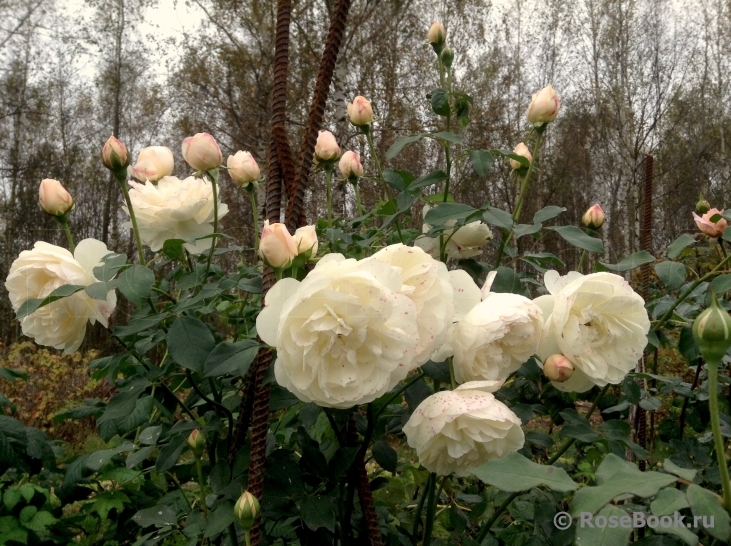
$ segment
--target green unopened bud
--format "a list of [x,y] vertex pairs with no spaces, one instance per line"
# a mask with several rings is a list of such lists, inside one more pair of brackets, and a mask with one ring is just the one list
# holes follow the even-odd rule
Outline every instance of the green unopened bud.
[[253,526],[260,513],[260,504],[256,497],[246,490],[239,498],[234,507],[234,514],[243,529],[248,532]]
[[710,205],[706,199],[704,198],[702,194],[699,194],[699,199],[696,205],[696,212],[702,215],[706,213],[711,209]]
[[452,65],[454,57],[454,51],[451,47],[446,47],[441,51],[440,57],[442,62],[446,68],[450,69]]
[[198,428],[192,431],[187,440],[188,445],[191,449],[196,457],[200,457],[202,454],[206,444],[206,437],[202,434]]
[[712,294],[711,307],[700,313],[693,323],[692,331],[695,340],[703,357],[707,363],[716,365],[720,363],[727,350],[731,345],[731,317],[728,312],[721,308],[714,292]]

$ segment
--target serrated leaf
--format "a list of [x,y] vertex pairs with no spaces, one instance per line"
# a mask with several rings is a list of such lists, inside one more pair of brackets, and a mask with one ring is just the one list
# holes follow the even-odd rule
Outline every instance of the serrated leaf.
[[723,507],[721,499],[714,493],[692,483],[686,490],[686,497],[690,505],[692,513],[694,517],[701,516],[701,521],[704,516],[709,523],[713,517],[713,524],[709,527],[703,527],[706,532],[712,536],[722,541],[727,541],[731,536],[731,526],[729,523],[729,515]]
[[572,245],[585,250],[596,253],[604,253],[604,248],[601,239],[595,238],[588,235],[579,228],[575,226],[553,226],[546,228],[556,231],[565,240]]
[[719,296],[730,290],[731,290],[731,274],[726,274],[724,275],[719,275],[718,277],[714,278],[710,285],[709,289],[712,290]]
[[567,492],[575,490],[580,486],[573,481],[563,469],[550,465],[540,465],[517,453],[514,453],[500,459],[494,459],[477,468],[469,471],[485,483],[492,485],[503,491],[510,492],[526,491],[542,485],[559,492]]
[[118,288],[127,299],[136,305],[140,306],[150,295],[155,282],[155,276],[150,268],[140,265],[135,265],[126,269],[119,275],[118,282]]
[[204,373],[204,377],[218,377],[228,374],[233,374],[241,376],[246,375],[251,364],[258,354],[259,346],[257,343],[251,340],[245,340],[235,343],[223,342],[216,346],[208,356],[203,365]]
[[632,270],[645,264],[654,262],[656,258],[648,252],[643,250],[632,254],[616,264],[608,264],[603,262],[599,262],[603,267],[612,271],[623,272]]
[[19,319],[23,318],[33,313],[40,308],[63,298],[68,297],[84,289],[86,287],[82,285],[73,285],[67,284],[57,288],[46,297],[39,299],[29,299],[24,302],[17,311],[16,316]]
[[[641,472],[636,466],[621,459],[610,452],[597,470],[597,477],[601,471],[604,476],[601,485],[584,487],[577,492],[572,502],[570,511],[573,517],[582,512],[588,512],[595,513],[618,496],[629,494],[645,498],[656,495],[660,489],[674,483],[678,478],[662,473],[653,471]],[[605,466],[611,468],[611,472],[606,470]]]
[[672,243],[668,247],[668,257],[672,259],[676,258],[682,251],[682,250],[696,242],[695,238],[687,234],[684,234],[679,237]]
[[331,532],[334,532],[335,526],[335,512],[331,502],[325,497],[319,496],[304,498],[300,505],[300,514],[303,521],[308,528],[313,531],[323,527],[327,529]]
[[173,359],[182,366],[196,372],[202,372],[204,363],[214,348],[215,341],[208,327],[196,317],[181,316],[176,319],[170,329],[167,338],[168,348]]
[[102,258],[102,265],[94,268],[93,271],[94,277],[100,281],[105,282],[112,280],[113,278],[119,271],[127,266],[127,256],[123,254],[110,253]]
[[396,472],[398,461],[398,456],[396,452],[388,443],[383,440],[377,440],[372,447],[372,451],[374,459],[381,467],[389,472],[394,473]]
[[144,528],[153,525],[158,527],[171,526],[175,526],[177,523],[177,514],[168,506],[162,505],[159,505],[140,510],[133,515],[131,519],[141,527]]
[[421,139],[426,135],[424,134],[420,134],[416,135],[411,135],[399,137],[390,147],[386,155],[386,159],[390,160],[397,156],[403,149],[407,145],[416,142]]
[[450,107],[448,98],[448,94],[444,89],[438,88],[429,93],[429,98],[432,110],[435,114],[446,117],[450,115]]
[[469,153],[469,158],[474,171],[479,176],[484,177],[494,162],[494,157],[487,150],[474,150]]
[[674,488],[669,487],[660,490],[651,504],[650,507],[653,514],[658,516],[671,515],[675,512],[690,506],[684,493]]
[[[633,532],[632,526],[626,526],[608,524],[601,527],[594,525],[575,525],[576,531],[574,544],[578,546],[620,546],[628,544],[630,536]],[[601,516],[605,517],[607,522],[611,518],[615,518],[614,521],[619,521],[619,518],[625,516],[629,517],[627,512],[615,506],[610,505],[603,508],[594,518]]]
[[156,470],[160,475],[176,465],[186,445],[185,437],[179,436],[172,439],[170,443],[161,448],[160,453],[156,461]]
[[458,144],[462,144],[463,141],[461,136],[451,132],[447,131],[443,131],[441,132],[433,133],[431,136],[434,138],[441,140],[448,141],[452,143]]
[[676,262],[667,261],[659,263],[655,267],[655,271],[660,281],[668,291],[672,291],[681,287],[684,283],[687,275],[686,268],[683,264]]
[[533,224],[542,223],[556,217],[563,212],[567,210],[565,207],[562,207],[550,205],[543,208],[535,213],[533,219]]
[[98,513],[102,520],[106,520],[110,511],[115,508],[119,514],[125,509],[125,503],[129,503],[130,501],[129,497],[122,491],[104,491],[94,497],[94,501],[92,505],[91,510]]
[[[410,191],[421,188],[426,187],[444,182],[447,178],[447,174],[440,170],[435,170],[426,175],[415,180],[409,184],[407,189]],[[399,206],[399,210],[403,209]]]

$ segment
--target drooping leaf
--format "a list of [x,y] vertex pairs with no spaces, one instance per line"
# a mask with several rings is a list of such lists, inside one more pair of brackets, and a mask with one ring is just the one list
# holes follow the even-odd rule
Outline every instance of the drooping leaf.
[[410,135],[399,137],[391,146],[387,152],[386,159],[390,160],[397,156],[403,149],[407,145],[416,142],[421,139],[426,135],[424,134],[420,134],[416,135]]
[[567,492],[575,490],[580,486],[573,481],[563,469],[550,465],[540,465],[530,460],[518,453],[514,453],[505,457],[492,460],[477,468],[469,471],[485,483],[492,485],[503,491],[510,492],[526,491],[542,485],[559,492]]
[[678,289],[684,284],[687,274],[685,266],[681,263],[669,261],[659,263],[655,267],[655,271],[659,279],[668,291],[672,291]]
[[17,311],[16,316],[19,319],[23,318],[31,314],[40,308],[45,306],[58,300],[72,295],[79,291],[84,290],[85,286],[81,285],[73,285],[67,284],[57,288],[46,297],[38,299],[29,299],[24,302]]
[[543,208],[535,213],[533,219],[533,224],[542,223],[556,217],[563,212],[567,210],[565,207],[562,207],[550,205]]
[[150,295],[155,282],[155,276],[152,270],[142,265],[135,265],[124,270],[120,275],[118,279],[118,288],[127,299],[139,307]]
[[494,157],[487,150],[474,150],[469,153],[469,158],[474,171],[479,176],[484,177],[494,162]]
[[547,229],[553,230],[559,233],[560,236],[570,244],[579,248],[596,253],[604,253],[604,248],[601,239],[592,237],[587,234],[578,227],[569,225],[569,226],[548,227]]
[[215,341],[208,327],[196,317],[182,316],[176,319],[170,329],[167,338],[168,348],[173,359],[182,366],[196,372],[201,372],[205,362],[215,346]]
[[603,267],[612,271],[625,272],[636,268],[648,263],[651,263],[655,261],[655,257],[648,252],[643,250],[632,254],[616,264],[608,264],[603,262],[599,262]]
[[668,257],[671,259],[675,259],[682,251],[682,250],[696,242],[695,238],[687,234],[684,234],[679,237],[672,243],[668,247]]
[[435,170],[426,175],[415,180],[407,186],[409,191],[433,185],[438,184],[446,180],[447,176],[446,173],[440,170]]

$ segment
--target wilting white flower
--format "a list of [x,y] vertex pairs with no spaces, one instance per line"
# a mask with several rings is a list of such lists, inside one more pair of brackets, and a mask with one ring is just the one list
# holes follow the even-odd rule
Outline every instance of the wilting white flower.
[[401,243],[386,247],[375,254],[369,259],[383,261],[400,269],[403,283],[400,293],[405,295],[413,301],[416,307],[419,341],[415,358],[417,366],[425,363],[436,350],[444,343],[447,329],[451,326],[454,314],[453,289],[445,264],[436,260],[419,248],[406,246]]
[[[199,238],[213,233],[213,192],[211,183],[201,178],[189,177],[181,180],[173,176],[164,176],[156,185],[149,182],[144,184],[128,181],[132,188],[129,192],[131,202],[136,216],[142,242],[147,245],[154,251],[160,250],[166,240],[179,239]],[[191,254],[200,254],[211,248],[211,237],[183,245]],[[219,202],[218,215],[219,220],[228,213],[227,205]],[[123,210],[129,215],[128,207],[122,206]],[[125,227],[131,227],[131,222],[126,222]]]
[[[442,236],[446,243],[445,250],[447,259],[463,259],[480,255],[483,248],[492,237],[492,233],[488,226],[480,221],[473,221],[457,229],[455,234],[453,228],[443,231]],[[433,238],[423,235],[417,238],[414,244],[438,259],[440,252],[440,237]],[[422,233],[427,233],[433,228],[429,224],[423,223]],[[451,226],[456,225],[456,220],[449,220],[444,225]],[[430,207],[426,204],[422,211],[424,217],[427,213]]]
[[505,379],[536,353],[541,336],[543,324],[542,310],[525,296],[507,293],[489,293],[485,299],[474,307],[464,318],[455,325],[452,340],[455,379],[459,382]]
[[277,349],[277,358],[274,369],[276,381],[303,400],[326,407],[347,408],[372,401],[389,391],[415,367],[414,361],[419,341],[416,307],[410,298],[401,293],[404,283],[399,269],[384,261],[345,259],[341,254],[330,254],[322,258],[302,282],[289,278],[281,279],[267,294],[264,307],[257,319],[257,331],[263,341]]
[[[43,299],[63,285],[74,285],[87,286],[97,281],[93,274],[93,269],[101,264],[101,259],[110,253],[105,244],[94,239],[85,239],[78,244],[73,255],[67,249],[40,241],[35,243],[33,250],[24,250],[11,266],[5,285],[15,313],[28,299]],[[82,290],[72,295],[53,302],[20,319],[23,335],[33,338],[38,344],[64,350],[68,354],[78,349],[84,339],[87,322],[93,324],[98,321],[107,328],[109,317],[115,308],[117,299],[114,291],[109,291],[105,300],[94,300]]]
[[442,475],[466,476],[470,470],[492,459],[503,457],[522,448],[525,441],[520,419],[507,407],[491,394],[502,385],[502,381],[477,381],[464,384],[452,391],[440,391],[426,398],[414,411],[403,429],[409,445],[416,450],[420,462],[427,470]]
[[574,364],[574,372],[566,382],[552,382],[557,389],[567,392],[585,392],[595,385],[618,384],[635,367],[646,345],[650,322],[642,299],[623,278],[615,274],[603,272],[585,275],[573,271],[562,278],[556,271],[547,271],[543,279],[549,294],[533,300],[544,312],[544,326],[538,354],[544,360],[554,354],[561,353]]

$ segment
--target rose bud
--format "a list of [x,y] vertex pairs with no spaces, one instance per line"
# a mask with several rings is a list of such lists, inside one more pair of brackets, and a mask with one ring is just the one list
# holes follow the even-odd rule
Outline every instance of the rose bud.
[[205,436],[201,433],[199,429],[194,429],[190,434],[187,440],[187,444],[193,452],[195,456],[199,458],[202,454],[206,444],[206,440]]
[[527,118],[531,123],[538,124],[546,123],[554,121],[558,114],[560,106],[560,97],[550,84],[533,95],[527,113]]
[[144,148],[139,152],[137,162],[132,168],[132,175],[138,180],[142,182],[148,181],[155,182],[166,176],[172,174],[174,167],[174,159],[172,151],[168,148],[163,146],[154,146]]
[[348,151],[344,153],[339,162],[339,168],[344,178],[353,181],[363,176],[364,170],[359,158],[358,154],[352,151]]
[[704,359],[710,364],[719,364],[731,344],[731,318],[728,312],[720,307],[716,295],[712,292],[711,307],[699,314],[693,323],[692,332],[696,343]]
[[595,204],[588,209],[582,217],[582,224],[587,228],[595,230],[601,228],[605,221],[605,215],[603,210],[599,204]]
[[314,156],[316,163],[323,162],[332,162],[336,160],[340,157],[341,153],[340,149],[333,134],[329,131],[320,131],[317,140],[314,152]]
[[222,162],[222,154],[220,148],[213,136],[207,133],[198,133],[192,137],[185,138],[182,144],[182,151],[185,161],[194,169],[198,171],[207,171],[219,167]]
[[130,162],[129,155],[125,145],[112,135],[109,138],[103,147],[102,152],[102,159],[105,166],[112,171],[118,171],[126,168]]
[[50,215],[57,216],[62,216],[72,209],[74,204],[73,199],[69,193],[60,182],[54,179],[44,179],[39,186],[39,202],[43,210]]
[[711,208],[709,203],[700,193],[698,202],[696,204],[696,212],[702,215],[708,212]]
[[351,123],[355,126],[363,126],[372,123],[374,117],[371,102],[362,96],[356,96],[352,103],[349,103],[347,107],[348,116]]
[[561,354],[555,354],[548,357],[544,363],[543,368],[543,373],[549,380],[561,383],[567,381],[572,376],[574,369],[572,362],[568,358]]
[[[529,162],[532,161],[532,155],[528,147],[522,142],[514,148],[513,153],[525,157]],[[525,167],[518,161],[510,158],[509,162],[512,169],[517,170]]]
[[268,220],[265,221],[260,241],[259,254],[266,264],[273,268],[278,269],[288,267],[294,257],[298,255],[297,245],[294,239],[287,229],[285,225],[281,223],[274,223],[270,224]]
[[307,257],[309,259],[315,258],[318,248],[318,240],[314,224],[298,228],[293,236],[294,241],[297,248],[297,254],[300,255],[309,253]]
[[233,181],[240,186],[248,188],[249,185],[258,181],[260,177],[260,169],[257,163],[249,152],[243,151],[238,151],[235,155],[227,157],[227,165],[229,174]]
[[236,518],[241,526],[246,532],[250,531],[260,513],[260,505],[256,497],[246,490],[237,501],[234,507],[234,513]]
[[452,65],[454,57],[454,50],[449,47],[445,47],[440,55],[442,62],[447,69],[450,69]]
[[723,214],[724,210],[720,210],[713,208],[701,216],[702,217],[693,212],[694,219],[699,230],[710,237],[718,237],[722,236],[728,224],[727,220],[725,218],[721,218],[714,222],[711,220],[714,216]]
[[428,40],[437,54],[441,53],[446,41],[446,31],[443,25],[439,21],[434,21],[430,28],[428,32]]

